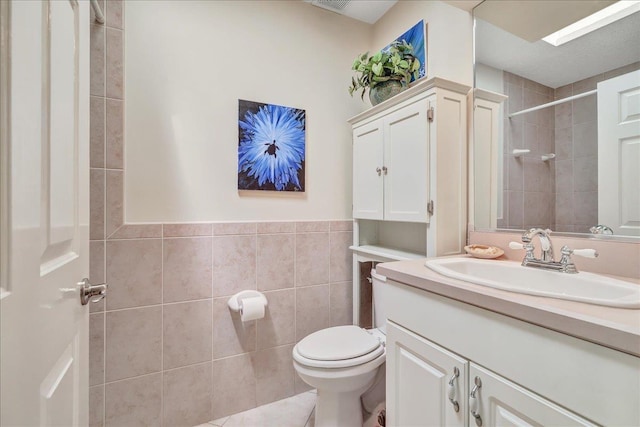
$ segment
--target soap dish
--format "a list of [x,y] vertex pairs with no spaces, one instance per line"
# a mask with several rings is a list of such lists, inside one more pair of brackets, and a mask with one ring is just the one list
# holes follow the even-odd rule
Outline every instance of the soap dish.
[[504,254],[504,251],[498,247],[478,244],[472,244],[464,247],[465,251],[473,257],[477,258],[488,259],[498,258]]

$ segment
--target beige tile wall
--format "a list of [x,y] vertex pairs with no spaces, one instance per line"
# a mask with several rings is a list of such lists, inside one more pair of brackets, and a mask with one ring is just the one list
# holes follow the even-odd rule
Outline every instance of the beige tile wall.
[[[351,242],[352,221],[179,224],[123,224],[124,139],[123,113],[124,109],[123,60],[124,21],[122,3],[114,0],[100,2],[106,17],[106,25],[91,24],[91,177],[90,278],[93,283],[109,282],[108,298],[90,307],[90,426],[152,425],[157,426],[191,426],[293,395],[308,388],[294,373],[291,354],[292,346],[309,333],[331,325],[352,324],[351,257],[348,248]],[[270,302],[264,319],[243,323],[227,306],[228,296],[243,289],[257,289],[264,292]]]
[[[554,93],[553,89],[511,73],[504,71],[504,89],[509,98],[506,102],[504,125],[504,194],[503,218],[498,220],[498,227],[517,229],[536,227],[551,228],[555,223],[555,212],[553,208],[555,195],[555,162],[543,162],[539,156],[554,152],[554,134],[555,130],[553,110],[549,108],[509,118],[508,114],[552,101]],[[511,152],[515,149],[529,149],[530,153],[520,157],[514,157]]]

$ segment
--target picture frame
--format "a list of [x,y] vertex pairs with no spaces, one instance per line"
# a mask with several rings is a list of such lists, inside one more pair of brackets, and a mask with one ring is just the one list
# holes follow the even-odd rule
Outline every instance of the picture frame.
[[248,190],[296,192],[305,192],[306,133],[306,111],[298,108],[245,100],[239,100],[238,107],[238,190]]

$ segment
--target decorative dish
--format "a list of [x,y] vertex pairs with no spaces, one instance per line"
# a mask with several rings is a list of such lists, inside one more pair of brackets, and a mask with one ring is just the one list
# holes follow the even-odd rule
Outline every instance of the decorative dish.
[[504,251],[498,247],[478,244],[472,244],[464,247],[465,251],[472,256],[476,258],[489,259],[497,258],[503,255]]

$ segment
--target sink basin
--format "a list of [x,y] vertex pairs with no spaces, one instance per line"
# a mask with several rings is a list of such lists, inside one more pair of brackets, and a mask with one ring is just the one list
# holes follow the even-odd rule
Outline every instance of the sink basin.
[[518,293],[575,301],[604,306],[634,309],[640,308],[640,284],[610,278],[596,274],[584,272],[573,274],[562,273],[521,266],[520,263],[508,261],[483,260],[471,258],[440,258],[426,261],[426,266],[432,270],[444,276],[480,285]]

